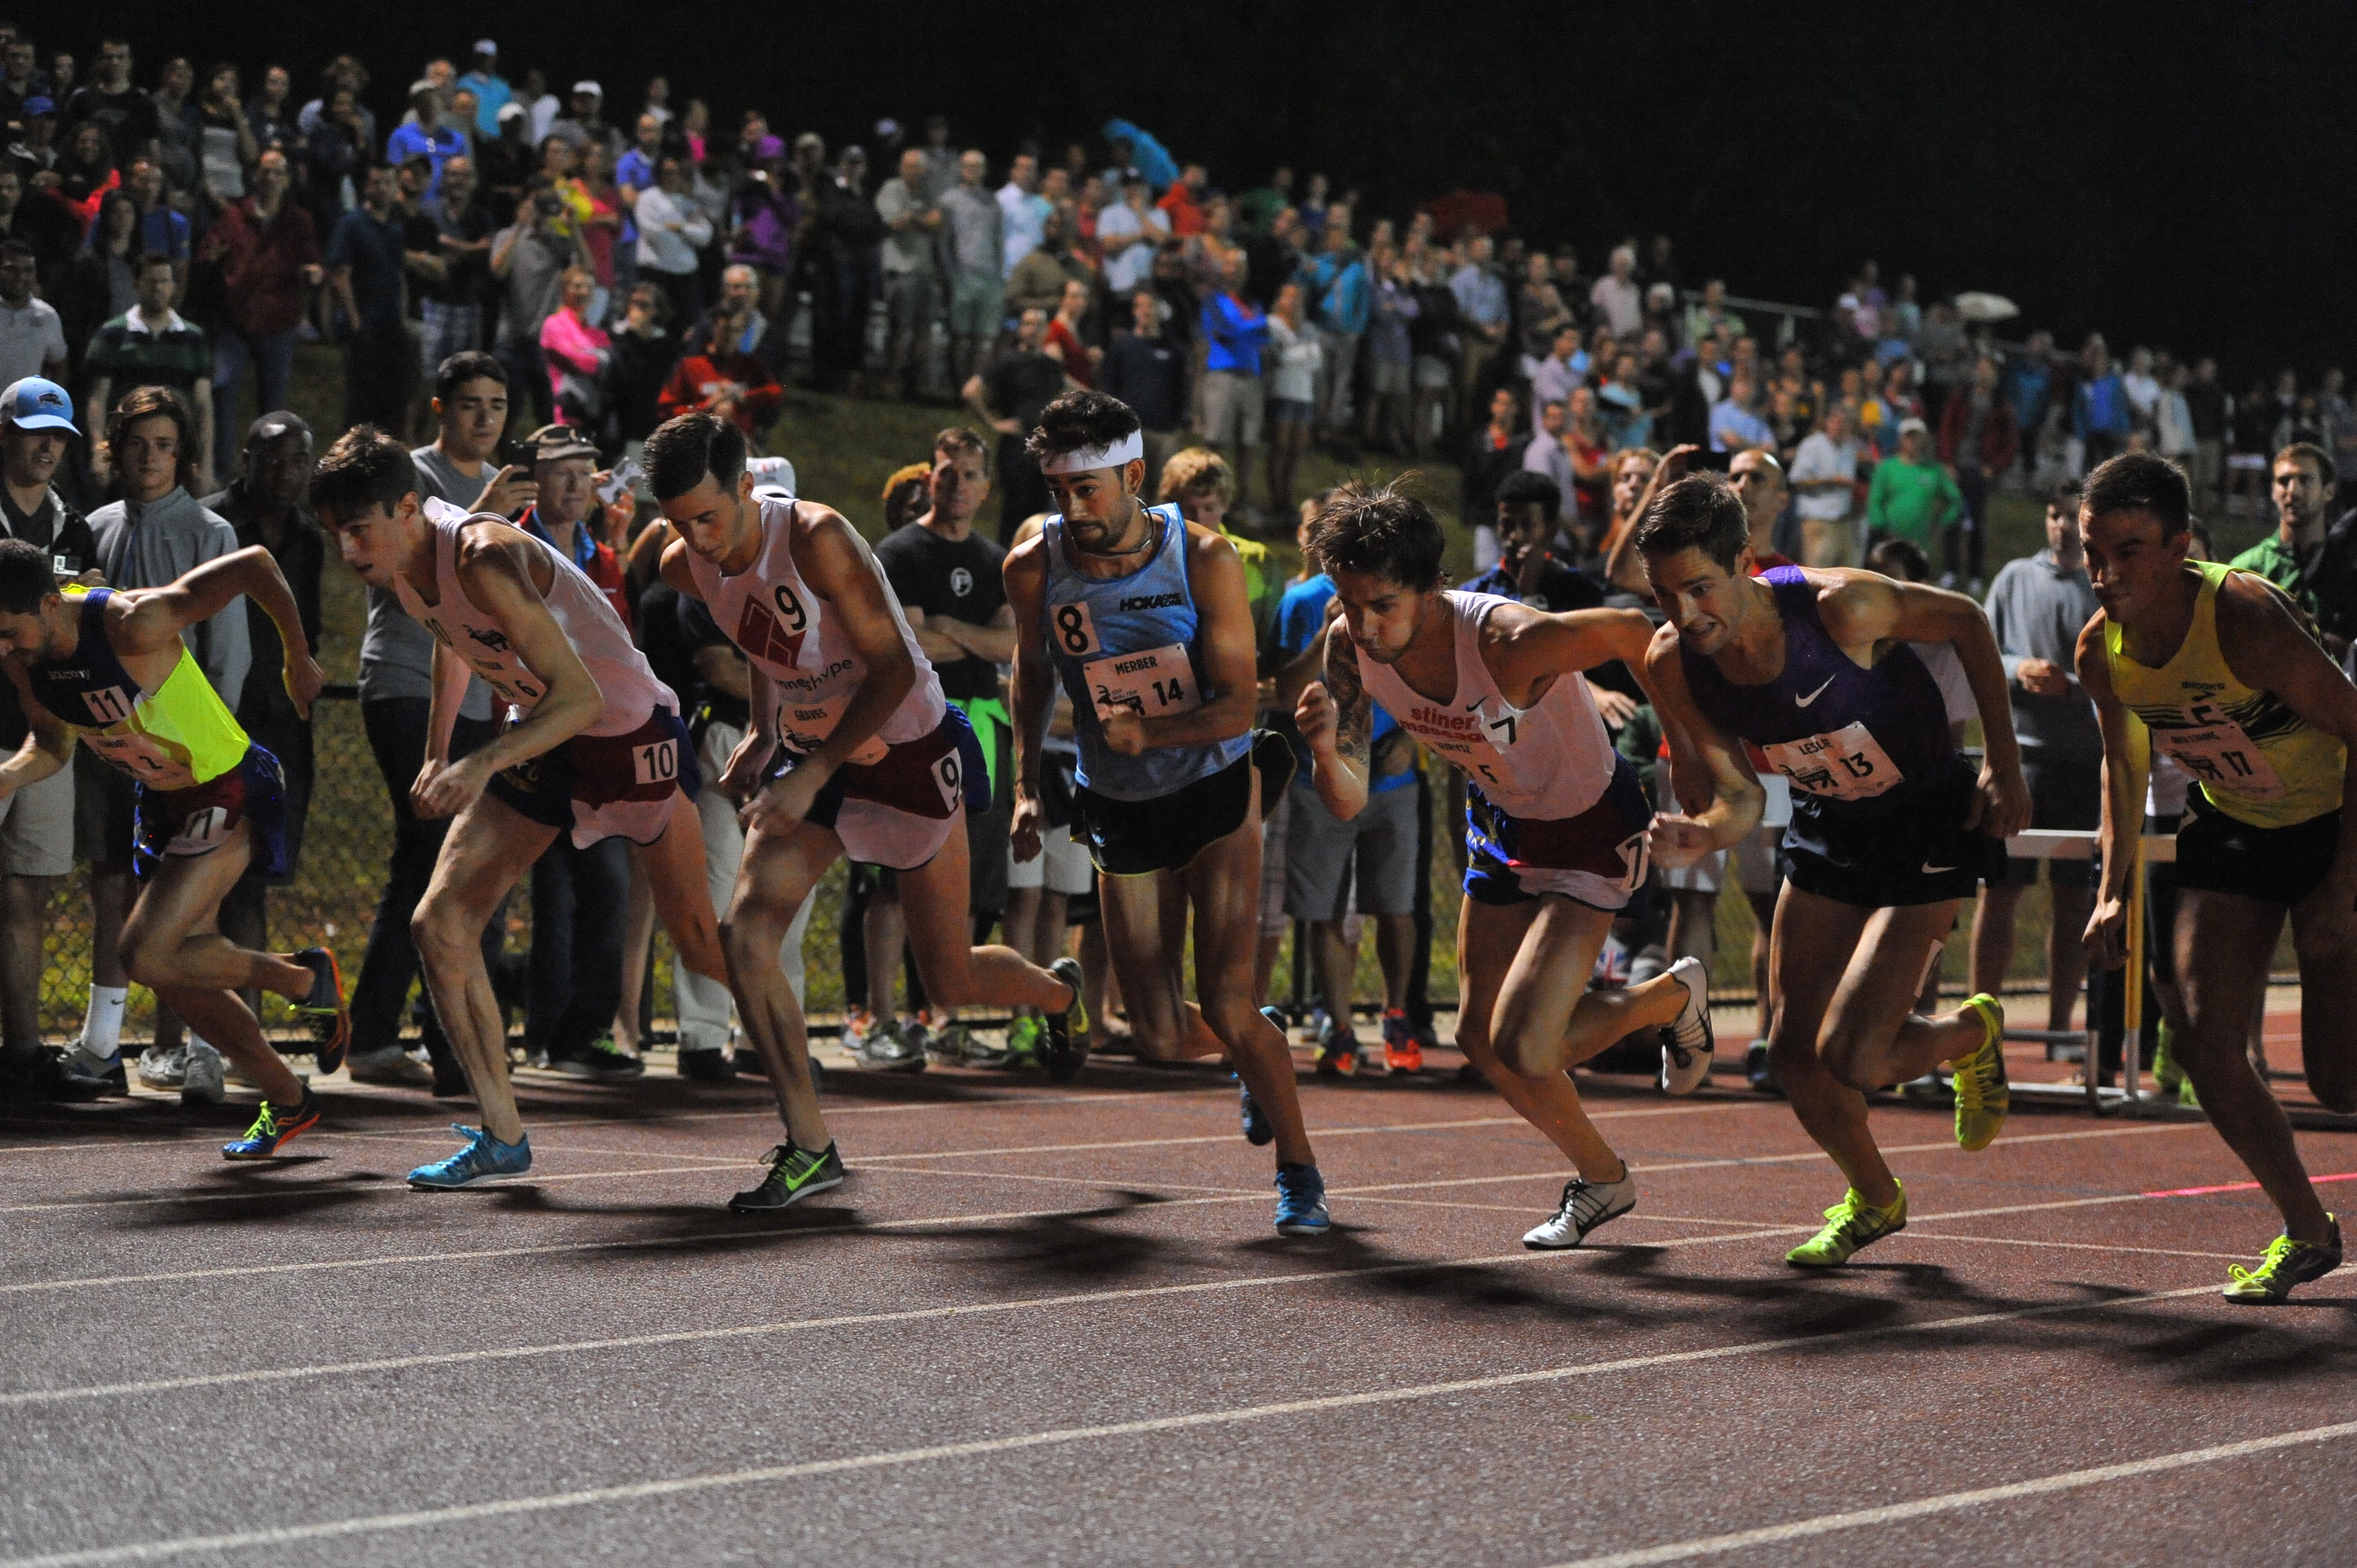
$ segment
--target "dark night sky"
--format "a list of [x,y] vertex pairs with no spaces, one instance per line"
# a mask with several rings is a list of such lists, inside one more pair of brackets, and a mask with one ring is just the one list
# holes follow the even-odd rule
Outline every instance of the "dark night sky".
[[2299,365],[2305,381],[2348,347],[2342,271],[2357,225],[2347,193],[2348,79],[2357,6],[2214,5],[1469,6],[1389,0],[1198,0],[1174,5],[574,5],[352,7],[264,0],[235,8],[140,6],[142,84],[167,54],[290,63],[306,89],[327,55],[349,48],[371,63],[381,119],[429,51],[459,55],[479,33],[499,38],[510,77],[537,61],[561,87],[580,73],[601,78],[621,111],[657,70],[729,124],[737,108],[763,106],[781,134],[816,128],[834,145],[890,113],[909,122],[937,109],[998,158],[1026,134],[1058,145],[1122,113],[1236,189],[1258,182],[1274,161],[1323,170],[1391,213],[1457,186],[1501,191],[1526,233],[1577,243],[1588,266],[1626,233],[1662,227],[1675,236],[1686,274],[1723,273],[1737,294],[1825,305],[1860,255],[1919,276],[1926,297],[1972,287],[2007,294],[2067,342],[2099,326],[2118,350],[2138,341],[2217,354],[2237,383],[2280,362]]

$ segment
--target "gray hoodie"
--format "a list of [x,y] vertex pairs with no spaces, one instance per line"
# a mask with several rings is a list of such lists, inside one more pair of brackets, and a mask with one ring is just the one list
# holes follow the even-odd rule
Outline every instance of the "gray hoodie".
[[[2083,567],[2064,573],[2051,549],[2006,564],[1991,585],[1986,607],[2005,665],[2017,737],[2026,752],[2038,747],[2030,760],[2099,760],[2104,747],[2093,707],[2075,672],[2077,636],[2100,607]],[[2047,659],[2061,668],[2069,685],[2068,694],[2053,698],[2030,693],[2018,684],[2018,667],[2025,659]]]
[[[97,546],[97,562],[109,585],[124,589],[166,586],[199,564],[235,552],[240,546],[233,526],[205,508],[182,487],[176,487],[163,497],[145,505],[121,499],[96,510],[89,518]],[[182,636],[216,691],[233,708],[243,689],[252,659],[246,609],[242,602],[233,602],[214,617],[188,628]]]

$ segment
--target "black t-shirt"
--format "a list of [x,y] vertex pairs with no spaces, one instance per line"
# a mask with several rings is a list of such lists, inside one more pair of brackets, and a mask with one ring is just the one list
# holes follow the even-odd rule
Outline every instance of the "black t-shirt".
[[71,139],[65,133],[87,119],[99,124],[105,134],[117,168],[126,167],[133,159],[148,156],[150,143],[160,134],[160,114],[147,93],[134,87],[109,93],[91,84],[76,89],[67,102],[59,142],[61,145]]
[[1027,437],[1047,404],[1064,391],[1064,370],[1062,359],[1041,350],[1037,352],[1018,349],[996,354],[984,371],[984,380],[990,405],[1002,416],[1017,420]]
[[[930,618],[945,617],[974,625],[988,625],[1006,601],[1002,574],[1005,551],[977,532],[956,542],[945,540],[918,521],[900,528],[878,543],[875,553],[901,604]],[[970,656],[937,666],[945,695],[955,699],[990,698],[998,695],[997,666],[990,660]]]
[[[55,570],[65,575],[77,574],[96,563],[97,552],[92,532],[82,515],[65,504],[52,489],[41,507],[29,515],[20,511],[4,487],[0,487],[0,536],[24,540],[50,553]],[[0,678],[0,749],[12,751],[21,746],[29,729],[12,682]]]
[[[414,291],[440,304],[455,306],[478,305],[490,295],[489,251],[453,252],[439,244],[442,236],[470,243],[490,238],[490,218],[480,203],[470,201],[465,212],[454,218],[436,201],[425,204],[420,210],[425,220],[424,228],[404,222],[404,244],[440,257],[445,266],[445,277],[438,281],[421,280]],[[430,231],[434,240],[429,243],[417,243]]]
[[658,576],[639,597],[636,625],[640,647],[656,676],[673,690],[691,721],[707,705],[712,718],[741,725],[747,722],[748,708],[745,699],[715,690],[701,678],[694,656],[703,647],[727,643],[702,601],[679,594]]

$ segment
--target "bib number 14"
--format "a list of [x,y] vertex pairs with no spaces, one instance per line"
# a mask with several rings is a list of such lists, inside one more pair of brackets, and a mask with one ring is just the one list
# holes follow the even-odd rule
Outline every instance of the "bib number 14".
[[1083,671],[1092,703],[1101,718],[1125,709],[1147,718],[1200,707],[1203,699],[1194,678],[1191,663],[1183,646],[1171,646],[1103,658],[1085,666]]

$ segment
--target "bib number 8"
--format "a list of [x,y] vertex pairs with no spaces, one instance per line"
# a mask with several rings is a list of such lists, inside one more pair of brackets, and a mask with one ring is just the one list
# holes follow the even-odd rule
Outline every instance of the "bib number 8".
[[1087,604],[1075,602],[1056,606],[1052,612],[1053,634],[1059,649],[1066,654],[1076,657],[1096,652],[1100,648]]
[[667,739],[632,749],[635,781],[641,785],[662,784],[674,781],[679,774],[676,739]]

